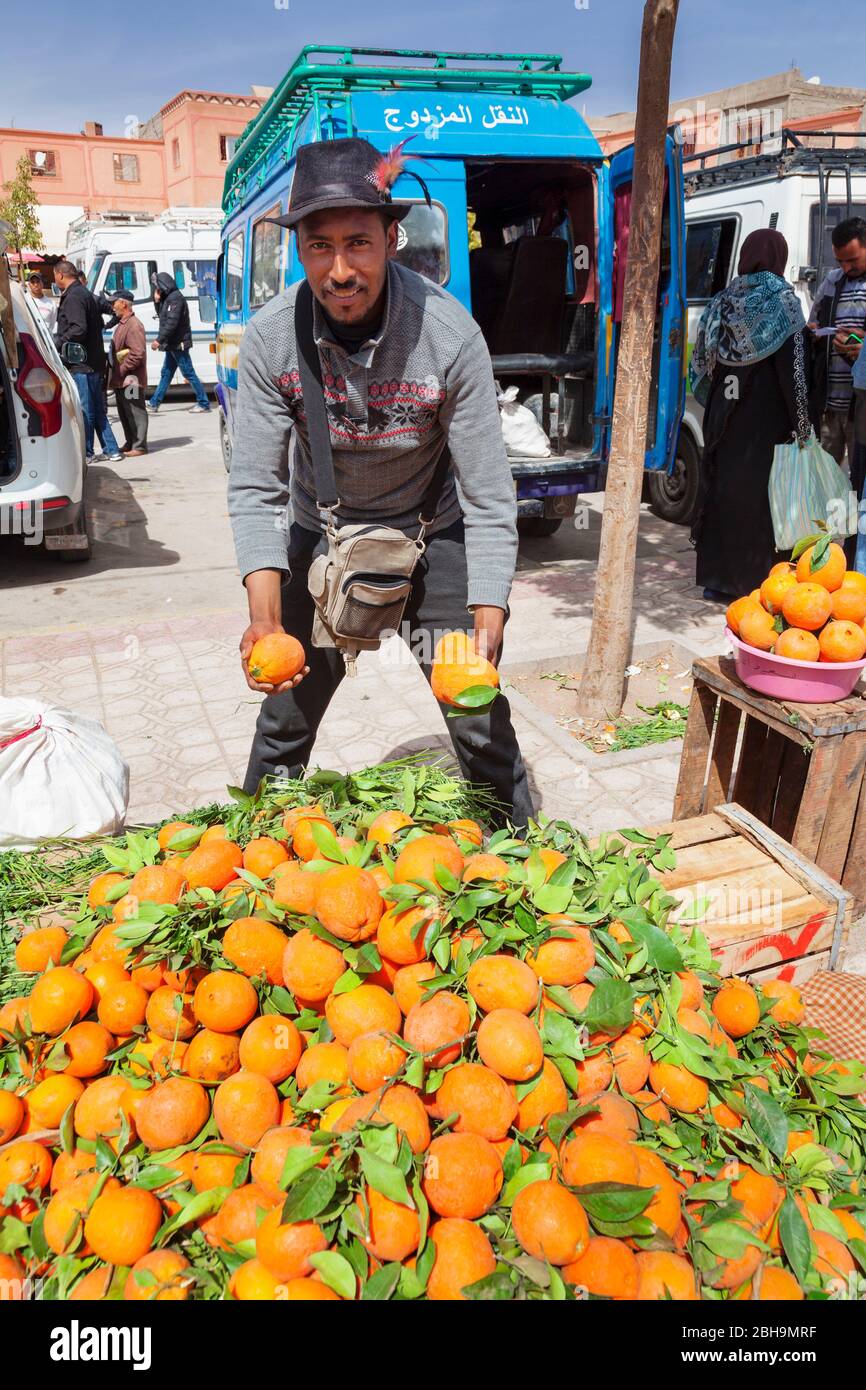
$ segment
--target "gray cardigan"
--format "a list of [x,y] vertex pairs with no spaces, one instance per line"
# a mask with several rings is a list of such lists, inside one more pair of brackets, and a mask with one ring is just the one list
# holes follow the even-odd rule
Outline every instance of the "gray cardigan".
[[[451,525],[462,514],[465,521],[469,604],[506,607],[517,557],[516,494],[504,446],[490,358],[478,325],[453,296],[418,274],[390,260],[383,322],[376,336],[350,355],[331,337],[314,300],[314,334],[319,348],[342,523],[373,522],[412,531],[445,436],[452,460],[431,533]],[[287,570],[287,522],[320,531],[322,525],[316,504],[294,329],[296,284],[257,311],[247,326],[241,343],[234,443],[228,493],[230,514],[241,577],[259,569]],[[291,471],[288,444],[294,426],[295,442]]]

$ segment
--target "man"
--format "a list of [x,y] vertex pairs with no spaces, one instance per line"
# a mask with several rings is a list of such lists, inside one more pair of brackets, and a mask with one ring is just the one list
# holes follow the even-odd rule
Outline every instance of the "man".
[[[86,449],[88,461],[94,457],[94,432],[98,436],[103,450],[102,459],[113,462],[122,461],[122,456],[107,416],[102,386],[105,358],[102,337],[102,318],[96,301],[88,289],[79,282],[77,268],[69,260],[60,260],[55,267],[54,276],[62,291],[58,308],[55,341],[61,356],[73,377],[81,402],[85,425]],[[74,344],[83,349],[83,361],[74,360],[81,354],[64,351]]]
[[[299,149],[288,214],[276,220],[296,231],[298,254],[313,296],[313,330],[323,376],[341,524],[376,522],[417,536],[420,508],[446,441],[451,460],[404,616],[414,652],[429,680],[433,642],[440,632],[473,627],[475,648],[495,663],[499,656],[517,551],[515,494],[503,442],[490,358],[477,323],[449,293],[396,262],[397,224],[412,205],[392,202],[389,187],[376,188],[380,154],[367,140],[352,138],[313,144]],[[280,768],[295,777],[308,762],[320,721],[345,672],[340,652],[311,646],[313,604],[306,584],[310,562],[327,548],[315,490],[294,329],[297,283],[270,301],[250,320],[242,341],[229,505],[241,573],[247,589],[250,621],[239,646],[248,685],[265,693],[245,781],[247,791]],[[500,694],[484,713],[456,716],[447,724],[464,776],[492,788],[514,824],[523,827],[534,810],[505,695]],[[302,641],[309,664],[307,670],[275,690],[252,680],[246,661],[257,638],[284,629]],[[296,444],[290,477],[287,446],[294,427]]]
[[178,368],[195,393],[196,405],[191,408],[191,413],[209,412],[210,404],[192,363],[190,352],[192,341],[189,308],[185,298],[170,275],[161,271],[152,278],[154,300],[159,320],[158,337],[151,345],[152,350],[162,351],[165,355],[160,380],[147,408],[154,414],[158,410]]
[[833,228],[831,237],[838,268],[829,272],[816,293],[810,318],[810,327],[833,327],[838,330],[832,338],[815,340],[815,373],[818,386],[818,404],[823,408],[822,445],[839,463],[843,463],[847,451],[850,470],[853,464],[853,398],[852,367],[859,353],[866,326],[866,219],[851,216]]
[[145,391],[147,384],[146,338],[144,326],[134,313],[132,292],[121,290],[114,295],[111,308],[118,321],[113,335],[110,359],[111,367],[110,384],[114,390],[117,409],[124,435],[123,454],[127,457],[139,457],[147,452],[148,417],[145,407]]
[[55,328],[57,315],[57,305],[54,297],[45,294],[44,282],[40,272],[33,272],[28,277],[27,281],[29,293],[49,332],[53,336]]

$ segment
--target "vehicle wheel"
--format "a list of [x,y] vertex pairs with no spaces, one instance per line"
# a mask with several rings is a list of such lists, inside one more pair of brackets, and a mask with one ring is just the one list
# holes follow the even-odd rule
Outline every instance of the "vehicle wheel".
[[700,481],[700,459],[699,452],[692,438],[686,433],[680,433],[673,473],[669,474],[665,471],[654,471],[647,474],[650,506],[654,514],[667,521],[683,525],[690,525],[693,520],[697,504]]
[[69,564],[82,563],[89,561],[92,557],[92,549],[88,530],[86,513],[82,507],[78,522],[73,526],[62,528],[61,534],[70,534],[85,535],[87,542],[86,546],[68,550],[59,550],[50,552],[63,563]]
[[528,537],[549,537],[556,533],[562,525],[562,518],[533,517],[518,517],[518,534]]
[[232,443],[227,426],[227,422],[221,410],[220,412],[220,444],[222,456],[226,472],[230,472],[232,455]]

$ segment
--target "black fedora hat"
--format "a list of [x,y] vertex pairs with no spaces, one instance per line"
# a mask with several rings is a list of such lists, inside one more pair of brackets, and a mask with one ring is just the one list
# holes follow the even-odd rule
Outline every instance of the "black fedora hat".
[[[405,158],[400,145],[385,155],[364,138],[350,137],[307,144],[298,150],[288,209],[285,215],[266,219],[283,226],[294,227],[304,217],[326,209],[349,207],[383,211],[395,220],[402,220],[413,204],[392,200],[390,187],[402,170]],[[428,201],[430,196],[419,178]]]

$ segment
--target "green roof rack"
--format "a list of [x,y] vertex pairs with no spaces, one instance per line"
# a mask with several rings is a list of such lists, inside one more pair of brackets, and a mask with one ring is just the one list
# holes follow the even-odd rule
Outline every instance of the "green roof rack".
[[285,138],[285,157],[291,153],[296,130],[304,116],[313,108],[318,112],[320,98],[344,100],[348,127],[351,131],[351,92],[361,90],[374,91],[408,89],[493,92],[497,94],[539,96],[563,102],[592,85],[589,75],[561,71],[562,55],[548,54],[463,52],[364,48],[332,45],[306,45],[273,93],[240,137],[225,175],[223,206],[228,212],[241,195],[251,171]]

